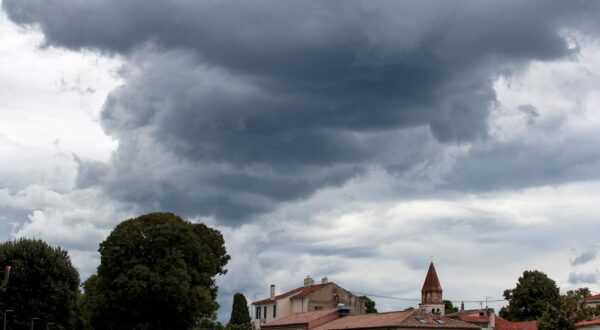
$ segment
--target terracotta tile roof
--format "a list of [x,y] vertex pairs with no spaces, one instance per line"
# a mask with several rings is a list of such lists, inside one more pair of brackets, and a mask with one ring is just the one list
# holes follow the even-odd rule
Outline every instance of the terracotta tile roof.
[[502,318],[496,315],[495,320],[495,330],[537,330],[537,321],[514,322],[509,321]]
[[307,295],[316,291],[322,287],[329,284],[334,282],[329,282],[325,284],[318,284],[305,287],[299,287],[271,298],[268,298],[253,302],[252,305],[258,305],[273,302],[288,297],[299,295],[304,295],[305,298]]
[[[403,311],[395,312],[354,315],[345,316],[324,324],[312,330],[335,330],[358,329],[387,328],[424,328],[447,329],[481,329],[476,325],[423,312],[414,310],[416,311]],[[420,318],[427,323],[420,322],[417,318]],[[440,320],[443,322],[439,324],[436,320]]]
[[599,316],[590,320],[582,321],[578,322],[574,324],[575,328],[584,328],[584,327],[600,325],[600,316]]
[[463,317],[468,316],[471,314],[477,314],[479,317],[480,312],[485,312],[494,313],[494,309],[492,308],[489,308],[485,309],[480,309],[462,310],[457,312],[446,314],[445,317],[453,318],[456,317]]
[[593,295],[585,298],[586,303],[588,301],[590,301],[596,300],[600,301],[600,294],[595,294],[597,295]]
[[314,292],[320,289],[328,284],[330,284],[333,282],[329,282],[324,284],[319,284],[313,285],[303,290],[298,294],[293,296],[292,299],[305,298]]
[[[288,325],[309,324],[313,326],[311,327],[317,326],[337,318],[339,314],[339,310],[336,309],[332,310],[316,311],[310,312],[298,313],[290,314],[286,316],[279,319],[274,320],[262,326],[261,328],[265,327],[274,326]],[[308,328],[311,329],[310,325]]]
[[441,285],[436,272],[433,262],[431,262],[422,288],[422,291],[441,291],[442,289]]
[[475,316],[477,317],[471,316],[459,316],[459,320],[466,322],[489,323],[489,319],[487,317],[483,316]]

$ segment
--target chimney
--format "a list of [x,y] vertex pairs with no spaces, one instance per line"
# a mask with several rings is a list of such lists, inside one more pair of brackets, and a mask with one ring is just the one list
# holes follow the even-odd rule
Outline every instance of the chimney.
[[461,306],[460,310],[463,311],[464,311],[464,302],[461,302]]
[[321,280],[321,284],[326,284],[328,283],[328,279],[327,277],[323,277]]
[[309,276],[307,276],[304,280],[304,287],[308,287],[309,286],[314,285],[315,281]]
[[351,307],[344,305],[346,304],[339,303],[337,308],[338,310],[338,314],[341,318],[342,317],[346,316],[351,313]]
[[276,285],[272,284],[270,286],[270,298],[274,298],[275,296],[275,286]]

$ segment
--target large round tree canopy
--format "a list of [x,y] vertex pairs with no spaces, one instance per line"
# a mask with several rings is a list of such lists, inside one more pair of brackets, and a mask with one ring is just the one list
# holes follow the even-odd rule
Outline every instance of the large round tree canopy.
[[11,265],[10,276],[4,292],[0,296],[0,311],[13,310],[8,314],[7,321],[8,328],[15,329],[29,328],[32,317],[44,324],[49,322],[67,329],[77,329],[76,305],[79,289],[79,272],[74,268],[66,251],[49,245],[43,241],[31,239],[20,239],[15,241],[8,241],[0,244],[0,278],[4,278],[5,265]]
[[127,220],[118,225],[104,242],[100,243],[101,262],[97,274],[86,281],[84,303],[94,328],[111,329],[188,329],[202,319],[212,317],[218,306],[216,302],[217,289],[214,279],[216,275],[226,273],[224,267],[230,258],[226,252],[223,238],[219,231],[210,228],[203,224],[189,222],[172,213],[153,213]]

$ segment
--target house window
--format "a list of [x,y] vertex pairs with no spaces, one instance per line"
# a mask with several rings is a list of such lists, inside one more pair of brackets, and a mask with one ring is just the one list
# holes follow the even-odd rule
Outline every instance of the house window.
[[261,317],[261,307],[259,306],[260,307],[256,307],[255,319],[260,319]]
[[264,315],[265,320],[267,317],[267,306],[264,306],[264,314],[263,312]]
[[323,310],[323,307],[321,306],[314,306],[314,310],[317,311]]
[[273,319],[277,318],[276,317],[277,309],[277,305],[273,305]]

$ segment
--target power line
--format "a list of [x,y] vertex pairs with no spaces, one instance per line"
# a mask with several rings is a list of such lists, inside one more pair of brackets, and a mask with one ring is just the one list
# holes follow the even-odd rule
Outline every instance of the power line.
[[[379,298],[395,300],[404,301],[420,302],[421,300],[422,299],[410,298],[406,298],[387,296],[368,293],[353,291],[349,291],[352,293],[358,295],[363,295],[371,297],[375,297]],[[508,301],[505,299],[500,299],[488,300],[484,299],[480,300],[471,300],[451,299],[446,299],[454,303],[458,303],[462,302],[467,303],[474,303],[489,302],[487,303],[496,302],[501,302]]]

